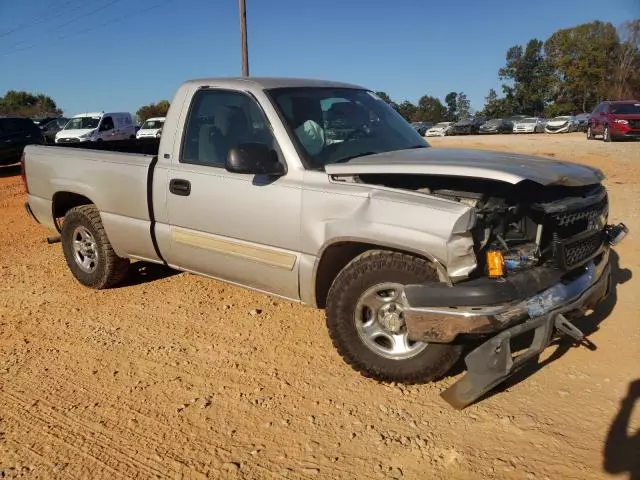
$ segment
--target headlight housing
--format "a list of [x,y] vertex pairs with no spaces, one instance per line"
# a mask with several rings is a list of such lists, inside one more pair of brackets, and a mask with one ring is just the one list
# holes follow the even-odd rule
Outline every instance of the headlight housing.
[[613,119],[614,123],[616,123],[624,125],[628,125],[628,120],[622,119]]

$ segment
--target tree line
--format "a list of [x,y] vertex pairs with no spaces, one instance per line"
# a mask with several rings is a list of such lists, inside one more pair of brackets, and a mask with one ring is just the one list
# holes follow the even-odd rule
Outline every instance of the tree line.
[[[640,99],[640,19],[624,22],[618,29],[608,22],[596,21],[557,31],[544,41],[535,38],[530,40],[524,45],[514,45],[506,51],[505,64],[498,72],[498,77],[502,82],[501,95],[494,89],[490,89],[484,100],[484,107],[475,114],[489,118],[506,117],[517,114],[552,117],[559,115],[588,113],[602,100]],[[376,92],[379,96],[389,103],[407,120],[432,122],[462,120],[473,114],[468,98],[463,92],[447,94],[443,103],[440,99],[427,95],[421,97],[416,105],[408,101],[396,104],[385,92]]]

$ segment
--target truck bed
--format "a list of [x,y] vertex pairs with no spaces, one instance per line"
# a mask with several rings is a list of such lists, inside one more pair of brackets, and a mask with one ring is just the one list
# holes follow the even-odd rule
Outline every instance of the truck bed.
[[53,208],[55,203],[65,196],[81,196],[96,205],[101,214],[103,223],[114,249],[118,255],[125,256],[129,255],[154,261],[158,260],[149,234],[150,218],[147,191],[149,168],[154,156],[150,155],[109,151],[87,148],[67,148],[56,146],[28,146],[25,150],[25,173],[28,179],[28,202],[36,219],[44,225],[55,228]]

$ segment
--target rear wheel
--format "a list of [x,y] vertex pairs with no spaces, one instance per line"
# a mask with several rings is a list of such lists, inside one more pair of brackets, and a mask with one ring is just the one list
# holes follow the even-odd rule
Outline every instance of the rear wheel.
[[345,361],[362,375],[380,380],[408,383],[431,381],[443,376],[459,358],[463,347],[455,345],[415,342],[408,339],[403,313],[407,307],[403,294],[403,286],[410,283],[437,282],[438,278],[434,267],[423,259],[395,252],[377,250],[363,253],[350,262],[340,273],[331,286],[327,301],[327,326],[334,345]]
[[84,285],[96,289],[102,289],[111,287],[121,282],[126,276],[129,264],[129,260],[118,257],[111,246],[101,221],[99,211],[92,205],[85,205],[70,209],[65,216],[62,227],[61,239],[64,255],[69,268],[77,280]]

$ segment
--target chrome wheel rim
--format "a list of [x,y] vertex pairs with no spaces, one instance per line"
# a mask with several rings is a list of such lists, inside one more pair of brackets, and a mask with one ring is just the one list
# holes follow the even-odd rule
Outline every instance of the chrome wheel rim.
[[99,256],[98,255],[97,243],[89,230],[83,226],[77,226],[73,233],[72,239],[74,258],[78,266],[86,273],[93,273],[97,268]]
[[394,360],[403,360],[414,357],[420,353],[427,347],[427,343],[421,342],[414,342],[408,339],[404,317],[404,312],[406,305],[402,297],[403,286],[396,283],[380,283],[366,290],[359,298],[355,310],[354,319],[356,328],[362,342],[372,351],[382,357]]
[[608,127],[606,128],[605,129],[603,135],[604,140],[607,140],[609,135]]

